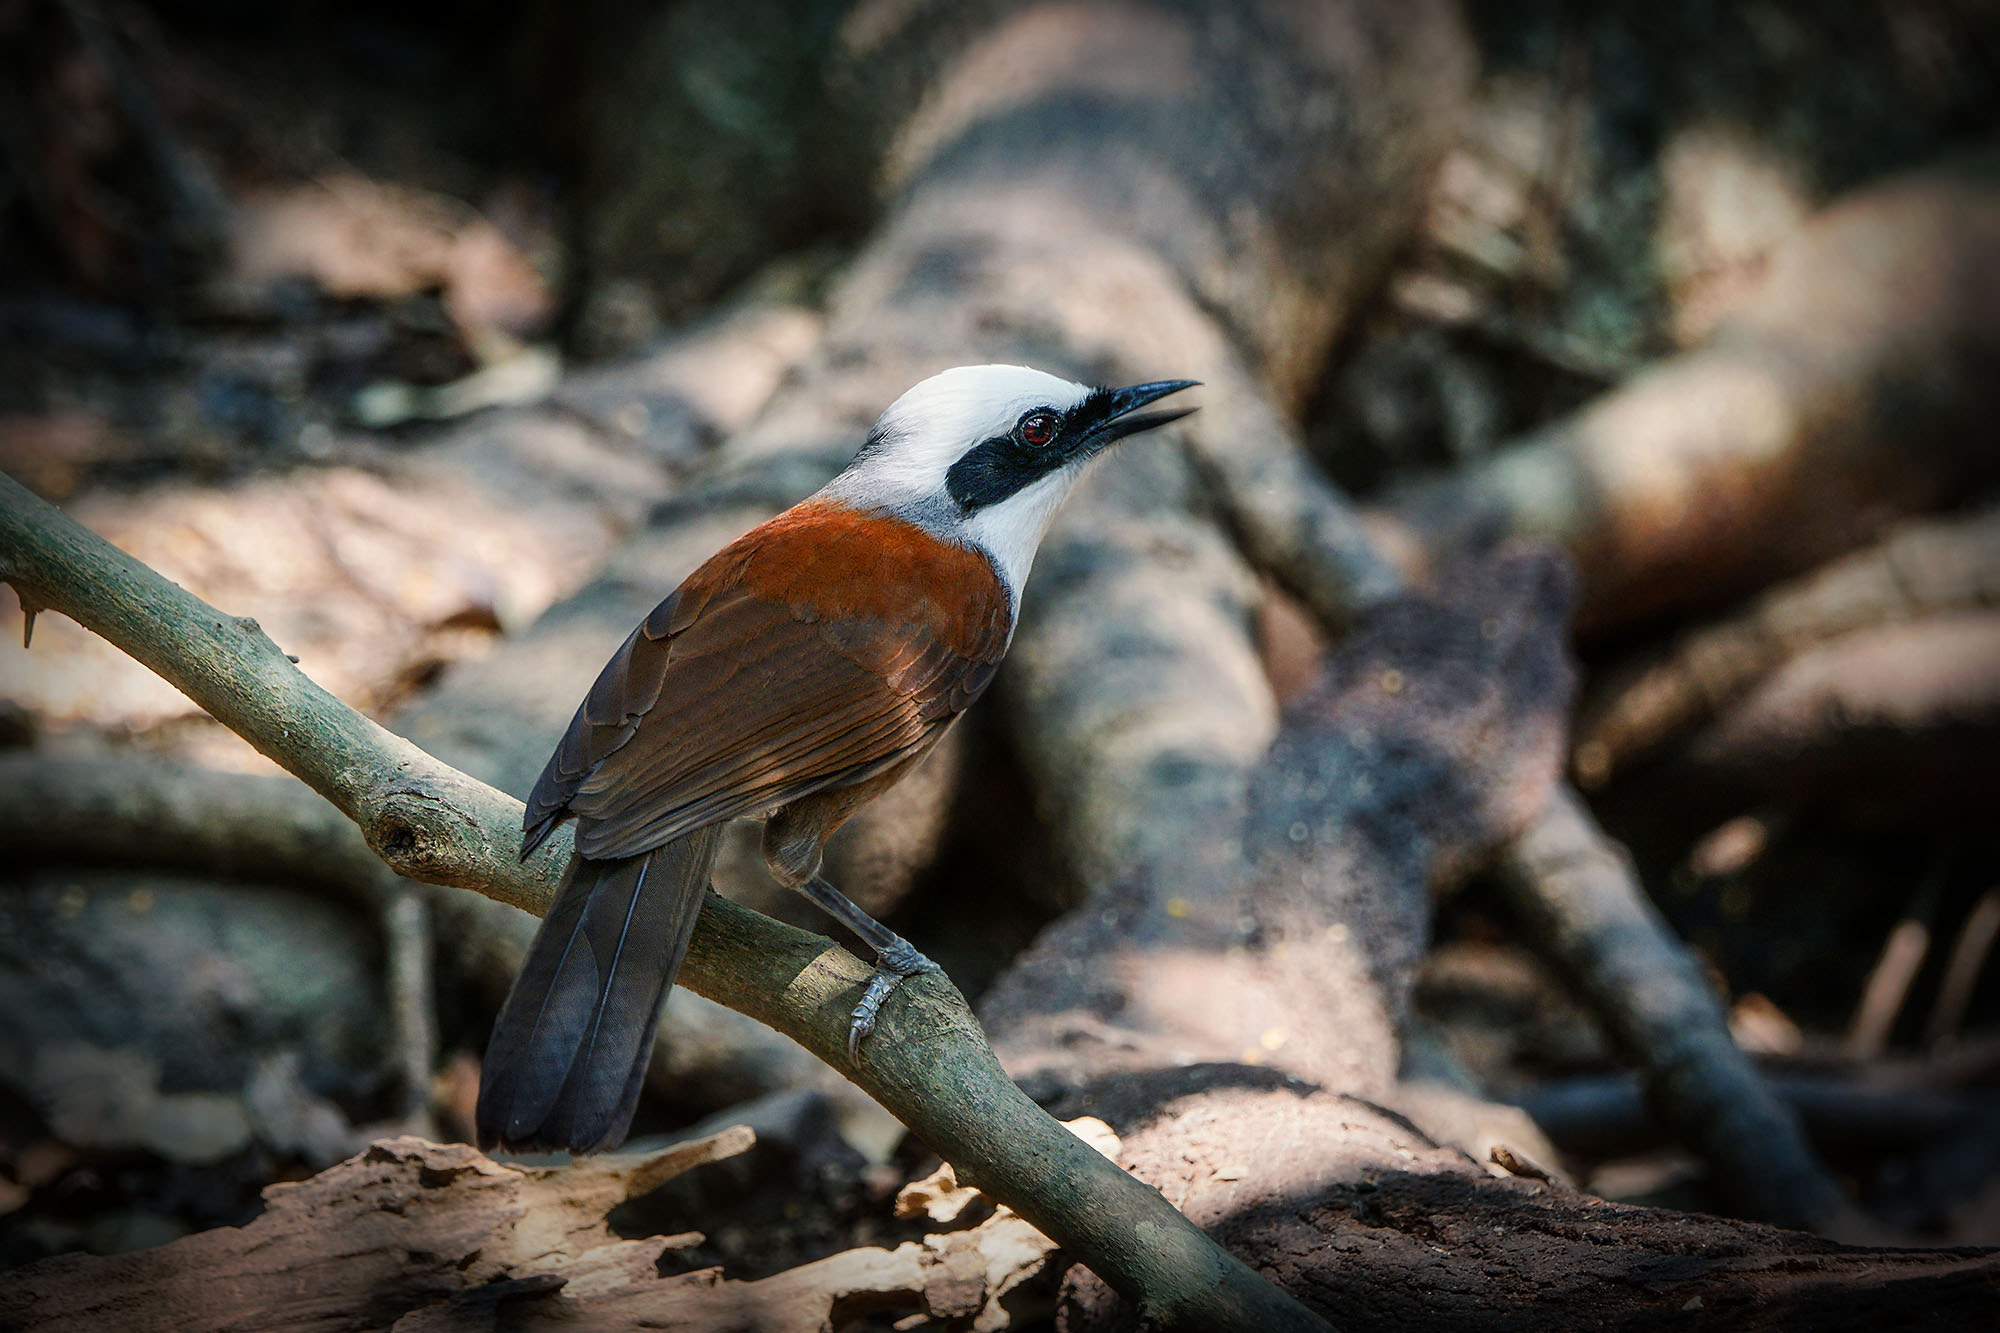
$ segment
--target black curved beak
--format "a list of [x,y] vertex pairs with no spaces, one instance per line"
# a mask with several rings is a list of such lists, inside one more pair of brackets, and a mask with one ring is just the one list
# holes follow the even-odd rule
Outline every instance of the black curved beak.
[[1123,438],[1179,420],[1197,409],[1190,407],[1143,413],[1137,410],[1165,397],[1200,384],[1196,380],[1170,380],[1153,382],[1117,389],[1098,390],[1076,410],[1074,425],[1082,427],[1079,443],[1083,452],[1094,453]]

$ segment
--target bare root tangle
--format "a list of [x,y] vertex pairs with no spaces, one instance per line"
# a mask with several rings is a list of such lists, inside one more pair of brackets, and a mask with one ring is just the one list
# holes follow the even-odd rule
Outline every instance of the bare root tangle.
[[1340,649],[1319,686],[1288,711],[1280,735],[1249,780],[1239,835],[1241,863],[1233,877],[1198,900],[1150,899],[1141,883],[1120,884],[1056,927],[995,991],[984,1007],[1011,1067],[1031,1077],[1043,1095],[1063,1089],[1075,1110],[1131,1101],[1118,1088],[1121,1074],[1156,1088],[1161,1071],[1192,1064],[1265,1063],[1285,1076],[1378,1099],[1397,1099],[1398,1038],[1415,963],[1427,945],[1431,885],[1480,861],[1524,824],[1557,774],[1569,674],[1559,646],[1565,583],[1550,561],[1529,554],[1476,572],[1438,598],[1406,598],[1379,608]]
[[[907,190],[839,291],[829,341],[846,375],[1015,355],[1114,368],[1118,375],[1189,374],[1214,387],[1219,411],[1190,425],[1206,478],[1132,449],[1073,502],[1046,546],[1009,663],[1008,699],[1025,761],[1090,905],[1052,929],[997,986],[985,1009],[1010,1068],[1043,1094],[1111,1099],[1120,1073],[1207,1059],[1254,1060],[1357,1087],[1392,1083],[1393,1001],[1378,989],[1423,932],[1421,897],[1433,873],[1478,856],[1481,844],[1418,846],[1388,869],[1327,858],[1317,881],[1393,905],[1343,938],[1328,932],[1325,902],[1318,932],[1295,931],[1247,891],[1241,832],[1253,779],[1278,725],[1246,632],[1256,590],[1212,525],[1196,480],[1214,485],[1239,547],[1289,580],[1331,622],[1395,591],[1396,579],[1332,489],[1310,477],[1260,380],[1284,403],[1298,386],[1282,362],[1244,364],[1227,346],[1323,345],[1381,259],[1374,222],[1402,214],[1419,194],[1423,164],[1406,156],[1375,176],[1343,176],[1334,161],[1370,158],[1386,108],[1443,128],[1442,79],[1404,82],[1414,71],[1451,70],[1454,30],[1446,16],[1419,5],[1382,24],[1373,47],[1341,43],[1343,11],[1284,11],[1306,77],[1295,95],[1356,109],[1343,138],[1274,131],[1257,99],[1204,104],[1239,52],[1275,34],[1208,16],[1192,79],[1162,79],[1185,58],[1189,20],[1129,25],[1112,10],[1058,21],[1043,9],[1001,24],[944,65],[930,105],[953,128],[995,104],[1023,138],[952,136],[921,117],[894,157]],[[1132,96],[1133,133],[1119,157],[1048,129],[1010,84],[1004,97],[981,81],[995,69],[1037,68],[1057,91],[1087,62],[1094,78],[1148,90],[1188,87],[1197,115],[1166,94]],[[1237,183],[1251,162],[1266,182],[1257,205],[1277,217],[1304,208],[1347,225],[1289,235],[1287,246],[1233,252],[1226,283],[1189,261],[1220,228],[1209,178]],[[1325,995],[1301,978],[1349,978],[1356,1005],[1379,1005],[1391,1018],[1329,1024],[1318,1042],[1294,1018],[1254,1025],[1257,1015],[1317,1012]],[[1292,288],[1320,263],[1321,302],[1248,303],[1243,298]],[[1385,775],[1380,811],[1398,812],[1399,783],[1453,782],[1449,763],[1413,779]],[[1463,774],[1461,790],[1478,791],[1483,775]],[[1797,1133],[1779,1110],[1771,1133]]]
[[[956,988],[932,974],[902,989],[859,1065],[845,1055],[847,1015],[873,971],[838,947],[711,896],[681,975],[690,988],[779,1028],[861,1085],[967,1174],[1077,1255],[1106,1269],[1131,1300],[1164,1325],[1189,1328],[1314,1328],[1321,1322],[1208,1240],[1154,1191],[1118,1170],[1031,1103],[1001,1072]],[[218,612],[88,533],[8,478],[0,478],[0,570],[25,602],[68,615],[134,654],[354,818],[378,854],[409,877],[466,887],[538,913],[548,904],[571,840],[565,831],[525,864],[520,859],[520,805],[382,730],[312,684],[257,629]]]
[[[943,73],[925,121],[896,146],[905,200],[836,292],[826,348],[712,480],[747,477],[761,453],[835,438],[850,450],[857,426],[922,373],[953,361],[1018,358],[1100,377],[1180,373],[1218,380],[1235,370],[1232,332],[1269,353],[1265,374],[1293,394],[1420,204],[1424,167],[1442,142],[1465,54],[1446,5],[1420,4],[1379,25],[1358,7],[1279,6],[1269,11],[1038,7],[1002,16],[944,55],[908,37]],[[1123,749],[1091,811],[1119,834],[1099,844],[1092,828],[1067,841],[1102,870],[1149,837],[1141,862],[1168,869],[1197,785],[1205,819],[1227,815],[1271,728],[1271,704],[1243,629],[1254,588],[1209,521],[1186,469],[1165,450],[1132,450],[1104,473],[1106,501],[1076,505],[1062,541],[1049,549],[1036,592],[1069,600],[1071,621],[1091,606],[1144,615],[1145,631],[1099,659],[1127,668],[1080,705],[1099,716],[1079,754],[1092,763]],[[935,1099],[935,1112],[988,1144],[1027,1143],[991,1090],[961,1088]],[[787,989],[762,976],[731,990],[705,966],[707,942],[737,916],[719,903],[706,913],[686,974],[696,986],[762,1010]],[[1245,1269],[1182,1250],[1168,1228],[1146,1258],[1226,1304]],[[1311,245],[1294,258],[1280,245],[1240,245],[1240,218],[1269,211]],[[387,843],[449,869],[449,825],[438,821]],[[1107,76],[1130,93],[1098,106],[1080,128],[1052,113]],[[1007,1166],[976,1150],[945,1149],[959,1167],[1004,1198]],[[876,1041],[941,1040],[952,1024],[933,1021],[899,1033],[895,1004]],[[1275,53],[1292,72],[1275,87],[1240,77]],[[1134,684],[1136,728],[1099,711]],[[1101,1225],[1127,1227],[1161,1202],[1146,1205],[1098,1211]],[[1174,882],[1199,890],[1211,854],[1180,864]],[[1037,97],[1025,99],[1011,70],[1037,70]],[[934,1128],[874,1085],[919,1131],[937,1139]],[[1211,781],[1194,785],[1174,777],[1207,765]],[[825,961],[802,976],[835,987]],[[1201,1322],[1156,1304],[1156,1318]],[[891,77],[896,62],[883,56],[869,66]],[[1228,708],[1209,707],[1219,677]],[[1057,1150],[1049,1165],[1076,1172]]]
[[1742,614],[1687,633],[1667,648],[1620,669],[1591,694],[1577,728],[1574,764],[1581,780],[1595,787],[1714,717],[1789,660],[1826,641],[1863,630],[1935,615],[2000,606],[2000,515],[1990,512],[1959,520],[1934,520],[1905,525],[1883,542],[1760,595]]
[[1989,169],[1971,166],[1916,175],[1867,189],[1825,211],[1775,254],[1764,280],[1703,347],[1648,370],[1569,419],[1549,426],[1469,470],[1408,491],[1393,510],[1440,550],[1512,534],[1541,534],[1574,553],[1585,576],[1579,628],[1586,633],[1632,624],[1694,596],[1711,599],[1811,565],[1869,538],[1892,515],[1950,500],[1993,468],[1984,425],[1994,408],[1993,362],[2000,348],[2000,194]]
[[[1684,1139],[1704,1155],[1756,1215],[1788,1225],[1830,1225],[1844,1214],[1839,1191],[1806,1144],[1790,1111],[1773,1097],[1730,1037],[1725,1015],[1687,968],[1685,955],[1632,877],[1624,853],[1591,822],[1576,794],[1563,788],[1548,796],[1548,809],[1537,817],[1533,800],[1542,788],[1516,779],[1510,790],[1529,794],[1529,808],[1516,810],[1514,829],[1525,833],[1503,856],[1524,918],[1539,946],[1577,970],[1587,997],[1653,1079],[1663,1111]],[[1197,436],[1197,449],[1234,528],[1268,535],[1246,545],[1334,631],[1373,605],[1377,615],[1397,604],[1386,597],[1400,582],[1379,555],[1371,563],[1361,525],[1335,487],[1303,476],[1276,500],[1256,489],[1258,477],[1304,464],[1248,461],[1301,453],[1291,433],[1272,429],[1229,441]],[[1484,789],[1477,768],[1454,775],[1462,801]],[[1728,1134],[1715,1133],[1717,1106],[1736,1117]],[[1316,557],[1285,554],[1318,541],[1329,548]],[[1636,985],[1654,965],[1662,969],[1657,987]],[[1461,874],[1472,847],[1456,848]],[[1504,637],[1505,620],[1495,617],[1495,637]],[[1444,670],[1443,663],[1424,662],[1422,670]],[[1649,1010],[1660,1003],[1669,1022]]]

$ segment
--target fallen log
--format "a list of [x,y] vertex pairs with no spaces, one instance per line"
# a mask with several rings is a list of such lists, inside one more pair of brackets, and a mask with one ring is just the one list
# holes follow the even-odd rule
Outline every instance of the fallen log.
[[[1356,1327],[1386,1330],[1580,1330],[1596,1328],[1817,1329],[1869,1330],[1887,1325],[1941,1330],[1989,1325],[2000,1312],[2000,1256],[1993,1251],[1860,1249],[1760,1224],[1615,1204],[1545,1183],[1496,1179],[1457,1152],[1437,1147],[1399,1117],[1363,1102],[1299,1088],[1273,1075],[1225,1069],[1210,1072],[1211,1091],[1160,1100],[1149,1107],[1150,1127],[1125,1135],[1120,1160],[1165,1189],[1169,1198],[1233,1247],[1270,1256],[1271,1276],[1319,1307],[1342,1310]],[[1057,1327],[1065,1329],[1132,1329],[1095,1282],[1079,1270],[1067,1281]]]

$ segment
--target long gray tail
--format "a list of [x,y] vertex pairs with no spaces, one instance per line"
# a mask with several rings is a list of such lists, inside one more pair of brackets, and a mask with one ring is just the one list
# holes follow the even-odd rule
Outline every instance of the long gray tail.
[[576,858],[497,1019],[484,1059],[476,1117],[481,1147],[587,1153],[615,1147],[625,1139],[637,1103],[661,1006],[686,952],[717,854],[719,830],[710,826],[640,856],[616,860]]

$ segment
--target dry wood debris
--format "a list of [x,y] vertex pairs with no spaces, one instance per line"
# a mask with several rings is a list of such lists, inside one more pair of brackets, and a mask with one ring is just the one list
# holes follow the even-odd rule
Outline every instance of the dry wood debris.
[[[622,1240],[609,1227],[611,1210],[693,1169],[746,1152],[756,1144],[751,1130],[738,1127],[649,1154],[618,1154],[560,1167],[531,1168],[495,1162],[470,1147],[406,1137],[384,1140],[303,1183],[269,1187],[264,1215],[243,1228],[221,1228],[115,1261],[55,1260],[18,1275],[0,1304],[11,1328],[88,1330],[129,1328],[298,1330],[349,1327],[354,1318],[403,1332],[488,1326],[504,1304],[508,1328],[577,1328],[631,1324],[693,1331],[836,1328],[863,1314],[884,1314],[991,1333],[1047,1306],[1055,1245],[1009,1209],[988,1207],[975,1222],[967,1213],[985,1201],[945,1169],[905,1187],[896,1202],[899,1217],[926,1217],[949,1228],[894,1247],[849,1250],[758,1281],[734,1281],[714,1269],[667,1274],[672,1254],[701,1244],[698,1233]],[[1106,1155],[1116,1155],[1118,1142],[1100,1122],[1072,1126]]]

